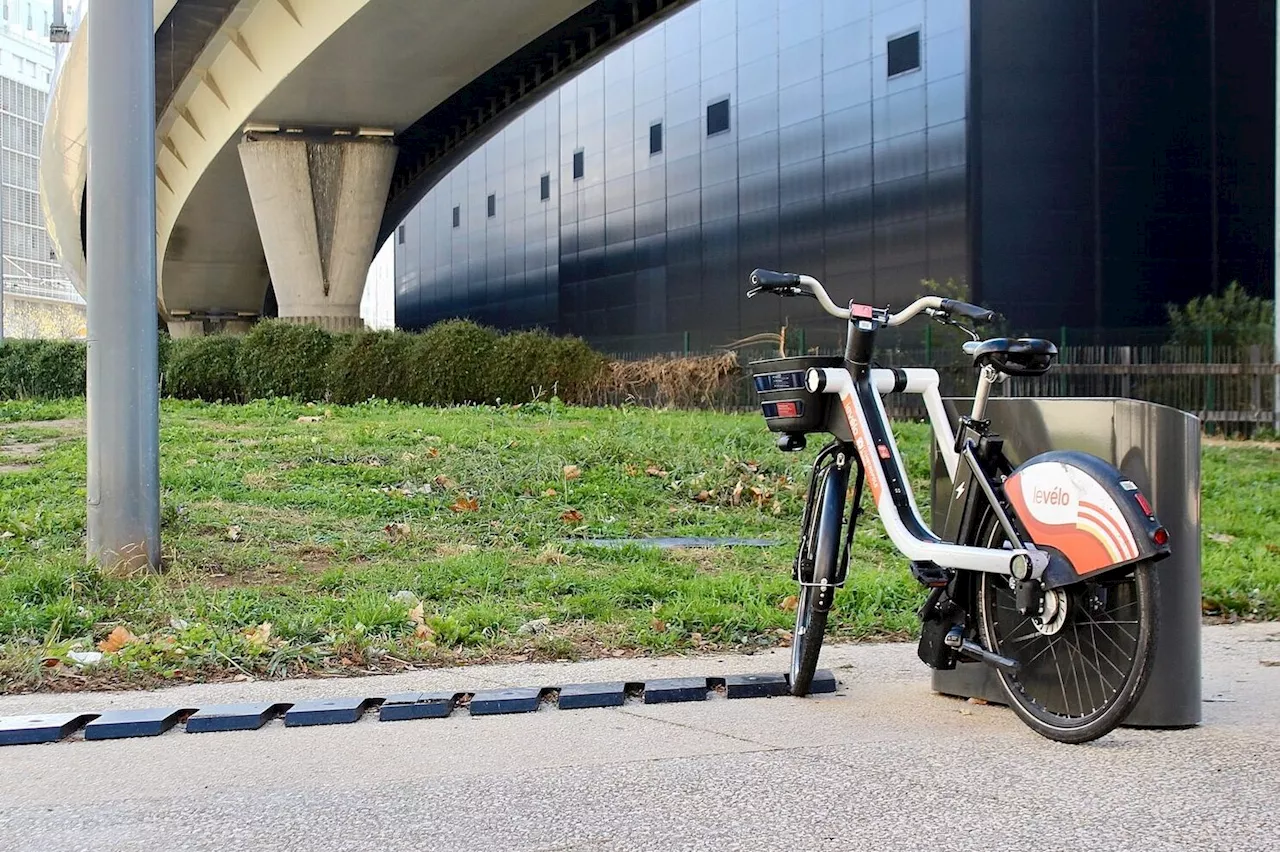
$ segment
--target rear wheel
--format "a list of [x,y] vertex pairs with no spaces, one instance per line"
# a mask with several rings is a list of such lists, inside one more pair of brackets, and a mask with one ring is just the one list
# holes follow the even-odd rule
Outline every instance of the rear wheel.
[[[977,591],[981,636],[988,649],[1019,662],[1018,672],[1000,671],[1000,678],[1013,710],[1037,733],[1060,742],[1081,743],[1100,738],[1122,722],[1139,699],[1147,682],[1156,638],[1156,573],[1149,561],[1044,593],[1044,612],[1038,616],[1023,616],[1015,605],[1015,585],[1010,577],[983,573]],[[988,547],[1002,547],[1007,539],[993,517],[981,529],[977,544]]]
[[801,539],[801,547],[809,550],[805,555],[814,567],[811,580],[802,575],[792,642],[790,689],[792,695],[801,696],[808,694],[817,666],[829,613],[834,596],[846,491],[849,476],[846,458],[842,452],[843,464],[829,466],[822,472],[823,480],[817,490],[817,504],[807,518],[809,527]]

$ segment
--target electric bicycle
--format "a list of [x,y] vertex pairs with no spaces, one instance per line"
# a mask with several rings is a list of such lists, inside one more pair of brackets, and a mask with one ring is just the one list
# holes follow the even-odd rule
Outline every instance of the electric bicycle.
[[[982,338],[974,328],[995,319],[993,312],[961,301],[927,295],[897,313],[863,304],[835,305],[819,281],[806,275],[756,269],[747,298],[760,294],[814,297],[828,314],[849,323],[844,357],[801,356],[754,363],[754,379],[767,423],[784,451],[804,449],[807,433],[832,435],[812,466],[793,574],[800,584],[789,681],[793,695],[808,694],[836,592],[846,581],[851,547],[866,491],[894,547],[907,559],[913,576],[929,592],[920,611],[919,659],[934,669],[951,669],[961,663],[993,666],[1014,712],[1034,731],[1053,740],[1077,744],[1100,738],[1122,722],[1141,696],[1149,675],[1157,635],[1155,564],[1169,555],[1169,536],[1138,486],[1104,460],[1075,451],[1051,451],[1013,468],[985,413],[992,387],[1009,377],[1046,373],[1058,353],[1052,342],[1038,339]],[[945,410],[935,369],[878,368],[873,361],[877,331],[902,325],[920,315],[963,329],[971,339],[962,346],[978,372],[973,408],[953,429]],[[948,506],[932,506],[933,516],[946,519],[937,533],[922,520],[881,397],[890,393],[921,394],[939,451],[952,483]]]

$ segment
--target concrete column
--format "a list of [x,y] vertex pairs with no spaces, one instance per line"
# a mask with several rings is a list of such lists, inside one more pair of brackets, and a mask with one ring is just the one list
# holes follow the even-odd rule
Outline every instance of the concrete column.
[[205,337],[205,323],[200,320],[169,320],[167,324],[171,339],[178,340]]
[[337,332],[361,329],[360,304],[398,150],[385,139],[347,139],[343,141],[247,138],[239,144],[239,153],[282,320],[314,324]]

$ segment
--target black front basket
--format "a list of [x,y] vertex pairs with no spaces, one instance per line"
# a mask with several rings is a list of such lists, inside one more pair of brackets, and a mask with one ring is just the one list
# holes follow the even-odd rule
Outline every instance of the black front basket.
[[799,356],[751,362],[753,381],[769,430],[774,432],[800,434],[826,431],[831,394],[809,392],[805,387],[805,373],[810,368],[834,368],[843,366],[845,360],[838,356]]

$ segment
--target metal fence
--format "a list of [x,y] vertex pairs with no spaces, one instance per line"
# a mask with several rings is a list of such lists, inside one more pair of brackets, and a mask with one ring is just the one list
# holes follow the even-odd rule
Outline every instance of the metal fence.
[[[1202,346],[1060,344],[1060,359],[1048,373],[1040,377],[1012,378],[1000,385],[995,393],[1018,397],[1122,397],[1162,403],[1197,415],[1209,430],[1251,434],[1260,429],[1276,429],[1275,378],[1280,371],[1271,345],[1223,346],[1208,340]],[[878,341],[876,360],[883,366],[929,366],[939,371],[943,396],[965,397],[972,396],[977,372],[959,347],[964,338],[953,329],[929,328],[924,335],[885,330]],[[777,346],[755,344],[738,349],[743,374],[722,379],[725,385],[703,399],[714,399],[713,407],[745,410],[757,407],[747,365],[753,360],[779,356]],[[790,353],[836,354],[844,348],[836,330],[824,330],[817,334],[794,330],[788,335],[786,348]],[[925,410],[917,397],[896,396],[885,399],[894,417],[924,418]],[[1095,339],[1091,333],[1063,331],[1052,336],[1066,341]],[[630,399],[642,403],[657,403],[657,394],[640,388]],[[632,341],[631,351],[616,352],[614,356],[628,360],[646,357]],[[670,355],[697,354],[685,346],[675,346]],[[1132,339],[1157,339],[1155,333],[1138,333]]]

